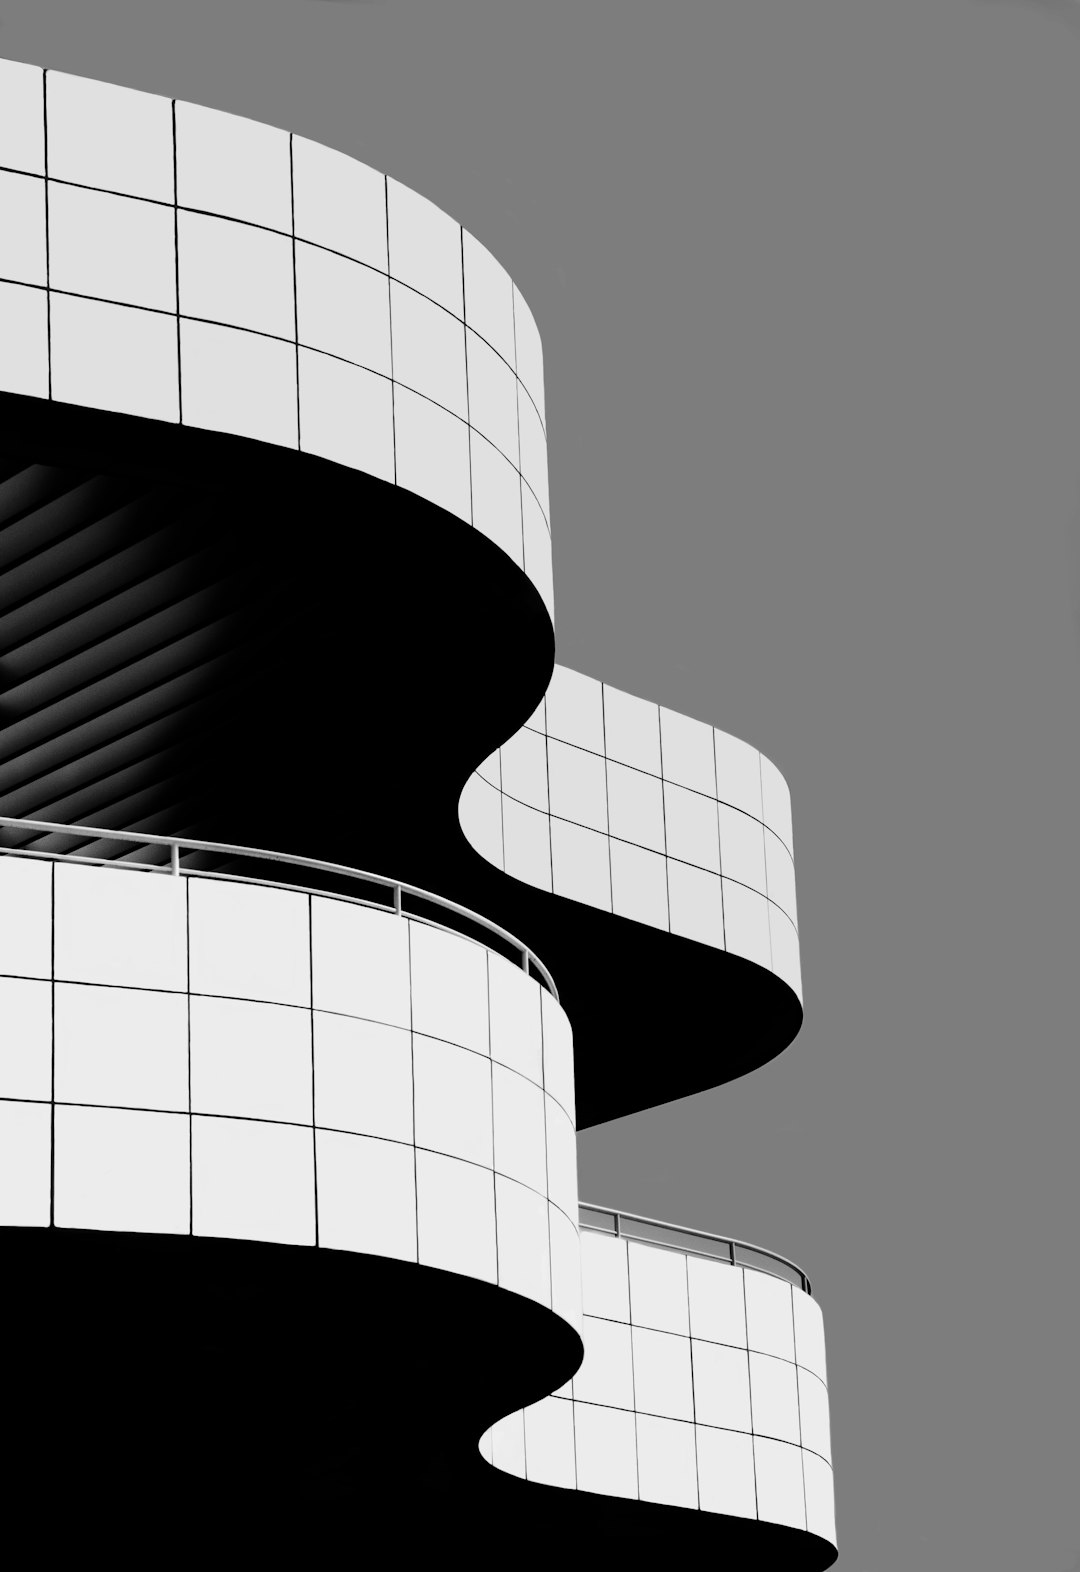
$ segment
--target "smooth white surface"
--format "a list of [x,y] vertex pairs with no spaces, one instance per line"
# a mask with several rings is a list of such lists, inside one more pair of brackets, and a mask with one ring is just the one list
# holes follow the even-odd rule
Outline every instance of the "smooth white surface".
[[[189,1042],[188,1003],[183,995],[137,989],[60,983],[55,985],[55,1084],[57,1101],[173,1111],[188,1111]],[[47,994],[40,1001],[46,1030],[50,1029]],[[32,985],[47,990],[47,983]],[[50,1096],[46,1079],[44,1096]]]
[[49,177],[167,203],[174,201],[172,110],[170,101],[158,96],[49,69],[45,78],[48,104],[48,153]]
[[50,311],[50,356],[53,398],[63,402],[167,421],[178,419],[176,320],[158,312],[53,293]]
[[55,890],[55,975],[59,979],[173,991],[186,989],[186,882],[152,874],[58,863],[54,868]]
[[33,977],[50,977],[52,962],[52,890],[53,866],[52,862],[6,857],[0,860],[0,973]]
[[404,1028],[317,1011],[313,1014],[314,1046],[315,1120],[319,1126],[413,1144],[413,1072],[410,1034]]
[[43,74],[40,68],[20,62],[3,59],[0,63],[0,165],[37,174],[44,174],[44,119]]
[[47,1105],[0,1100],[0,1226],[48,1226],[50,1215],[51,1111]]
[[49,396],[49,371],[47,303],[46,291],[0,281],[0,343],[4,344],[0,358],[0,389],[39,398]]
[[315,1180],[313,1135],[310,1128],[262,1123],[251,1119],[194,1116],[191,1121],[193,1230],[196,1235],[307,1245],[315,1244]]
[[190,882],[190,977],[193,992],[304,1006],[311,1004],[309,917],[309,897],[303,894],[220,880],[197,879]]
[[203,106],[176,101],[176,125],[177,202],[182,206],[226,215],[285,233],[291,232],[292,215],[289,134],[243,117]]
[[[53,182],[50,187],[49,214],[49,280],[52,288],[168,312],[176,312],[176,253],[173,210],[154,203]],[[44,255],[40,279],[44,283]]]
[[30,175],[2,170],[0,174],[0,210],[5,216],[5,223],[0,233],[0,277],[9,281],[37,285],[46,284],[46,242],[45,183],[43,179]]
[[402,1027],[411,1025],[409,969],[409,927],[406,921],[394,915],[315,895],[312,899],[312,954],[313,1000],[316,1009],[338,1012]]
[[411,1146],[320,1129],[316,1133],[319,1247],[359,1252],[408,1261],[417,1260],[417,1247],[414,1155]]
[[15,977],[0,977],[0,1097],[49,1101],[52,1094],[52,1007],[50,982],[35,979]]
[[56,1227],[178,1234],[189,1232],[189,1122],[185,1116],[173,1113],[61,1106],[55,1109],[54,1165]]
[[698,1507],[697,1460],[693,1425],[642,1413],[636,1423],[640,1499],[691,1509]]
[[311,1015],[309,1010],[251,1000],[194,996],[190,1002],[191,1103],[193,1112],[310,1125],[312,1121],[312,1042]]

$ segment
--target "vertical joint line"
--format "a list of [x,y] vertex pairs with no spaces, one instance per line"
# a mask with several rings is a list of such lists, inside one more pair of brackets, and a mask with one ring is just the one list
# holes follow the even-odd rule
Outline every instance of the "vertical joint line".
[[298,309],[297,254],[295,204],[294,156],[293,149],[294,138],[291,132],[289,138],[290,206],[293,292],[294,300],[294,339],[296,382],[297,450],[301,450],[301,411]]
[[52,399],[51,310],[51,287],[49,198],[48,113],[47,109],[48,91],[47,79],[48,73],[47,68],[42,74],[43,105],[43,137],[45,253],[46,286],[45,290],[46,312],[47,390],[48,399]]
[[174,276],[176,323],[178,415],[178,422],[183,425],[182,360],[180,311],[179,229],[177,132],[176,117],[176,99],[171,102],[173,180],[174,184],[173,206],[174,226]]
[[389,353],[390,369],[392,437],[393,459],[393,484],[398,485],[397,470],[396,417],[396,386],[394,366],[394,341],[392,311],[392,282],[390,250],[389,199],[388,176],[384,175],[384,202],[387,248],[387,284]]

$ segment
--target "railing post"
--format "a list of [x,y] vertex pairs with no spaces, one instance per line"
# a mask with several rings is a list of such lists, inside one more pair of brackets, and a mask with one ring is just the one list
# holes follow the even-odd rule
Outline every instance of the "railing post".
[[395,913],[399,916],[403,916],[402,901],[402,892],[400,884],[395,884],[393,888],[394,906]]
[[529,965],[530,955],[528,950],[523,947],[522,952],[522,968],[527,974],[529,971]]
[[174,841],[170,847],[170,859],[171,871],[174,876],[178,876],[180,872],[179,857],[180,848],[178,843]]

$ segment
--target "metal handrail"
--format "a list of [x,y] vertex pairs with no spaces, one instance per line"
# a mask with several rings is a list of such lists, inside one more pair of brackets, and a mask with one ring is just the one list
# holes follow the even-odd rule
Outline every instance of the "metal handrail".
[[[687,1238],[725,1247],[730,1264],[749,1266],[753,1269],[769,1272],[769,1267],[739,1255],[744,1252],[782,1266],[794,1273],[800,1287],[812,1298],[809,1278],[797,1264],[773,1251],[739,1240],[591,1204],[581,1203],[579,1207],[579,1225],[584,1228],[684,1252],[706,1256],[712,1259],[725,1259],[715,1250],[698,1249],[681,1241]],[[604,1227],[585,1214],[599,1215],[611,1220],[612,1227]],[[657,1230],[657,1234],[643,1234],[636,1230],[636,1224]],[[782,1276],[785,1281],[791,1280],[784,1274],[773,1272],[773,1276]]]
[[[133,863],[57,851],[43,851],[20,847],[0,847],[0,856],[21,856],[51,860],[66,860],[145,872],[166,873],[174,876],[221,877],[264,884],[268,887],[298,889],[270,880],[250,880],[238,875],[224,875],[205,870],[181,867],[180,858],[184,852],[202,852],[220,855],[265,860],[366,882],[391,892],[394,911],[418,921],[430,921],[422,916],[403,912],[402,896],[411,896],[463,918],[488,933],[498,936],[520,954],[522,969],[528,974],[533,966],[541,982],[558,1002],[558,991],[550,973],[534,953],[515,936],[486,917],[443,896],[405,882],[343,865],[264,849],[136,832],[0,816],[0,829],[60,834],[94,840],[105,840],[169,849],[169,865]],[[330,896],[383,909],[379,903],[352,896]]]

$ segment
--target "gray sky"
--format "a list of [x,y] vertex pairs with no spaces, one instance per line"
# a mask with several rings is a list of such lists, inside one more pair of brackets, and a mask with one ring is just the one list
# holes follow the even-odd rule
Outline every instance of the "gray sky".
[[1080,1394],[1076,1024],[1080,631],[1080,17],[1066,0],[558,0],[1,0],[0,53],[242,112],[339,146],[418,189],[459,218],[507,265],[534,310],[545,345],[559,659],[745,737],[774,758],[792,786],[807,1020],[791,1050],[746,1081],[589,1132],[579,1141],[583,1197],[765,1243],[805,1265],[826,1313],[842,1572],[1062,1572],[1077,1564]]

